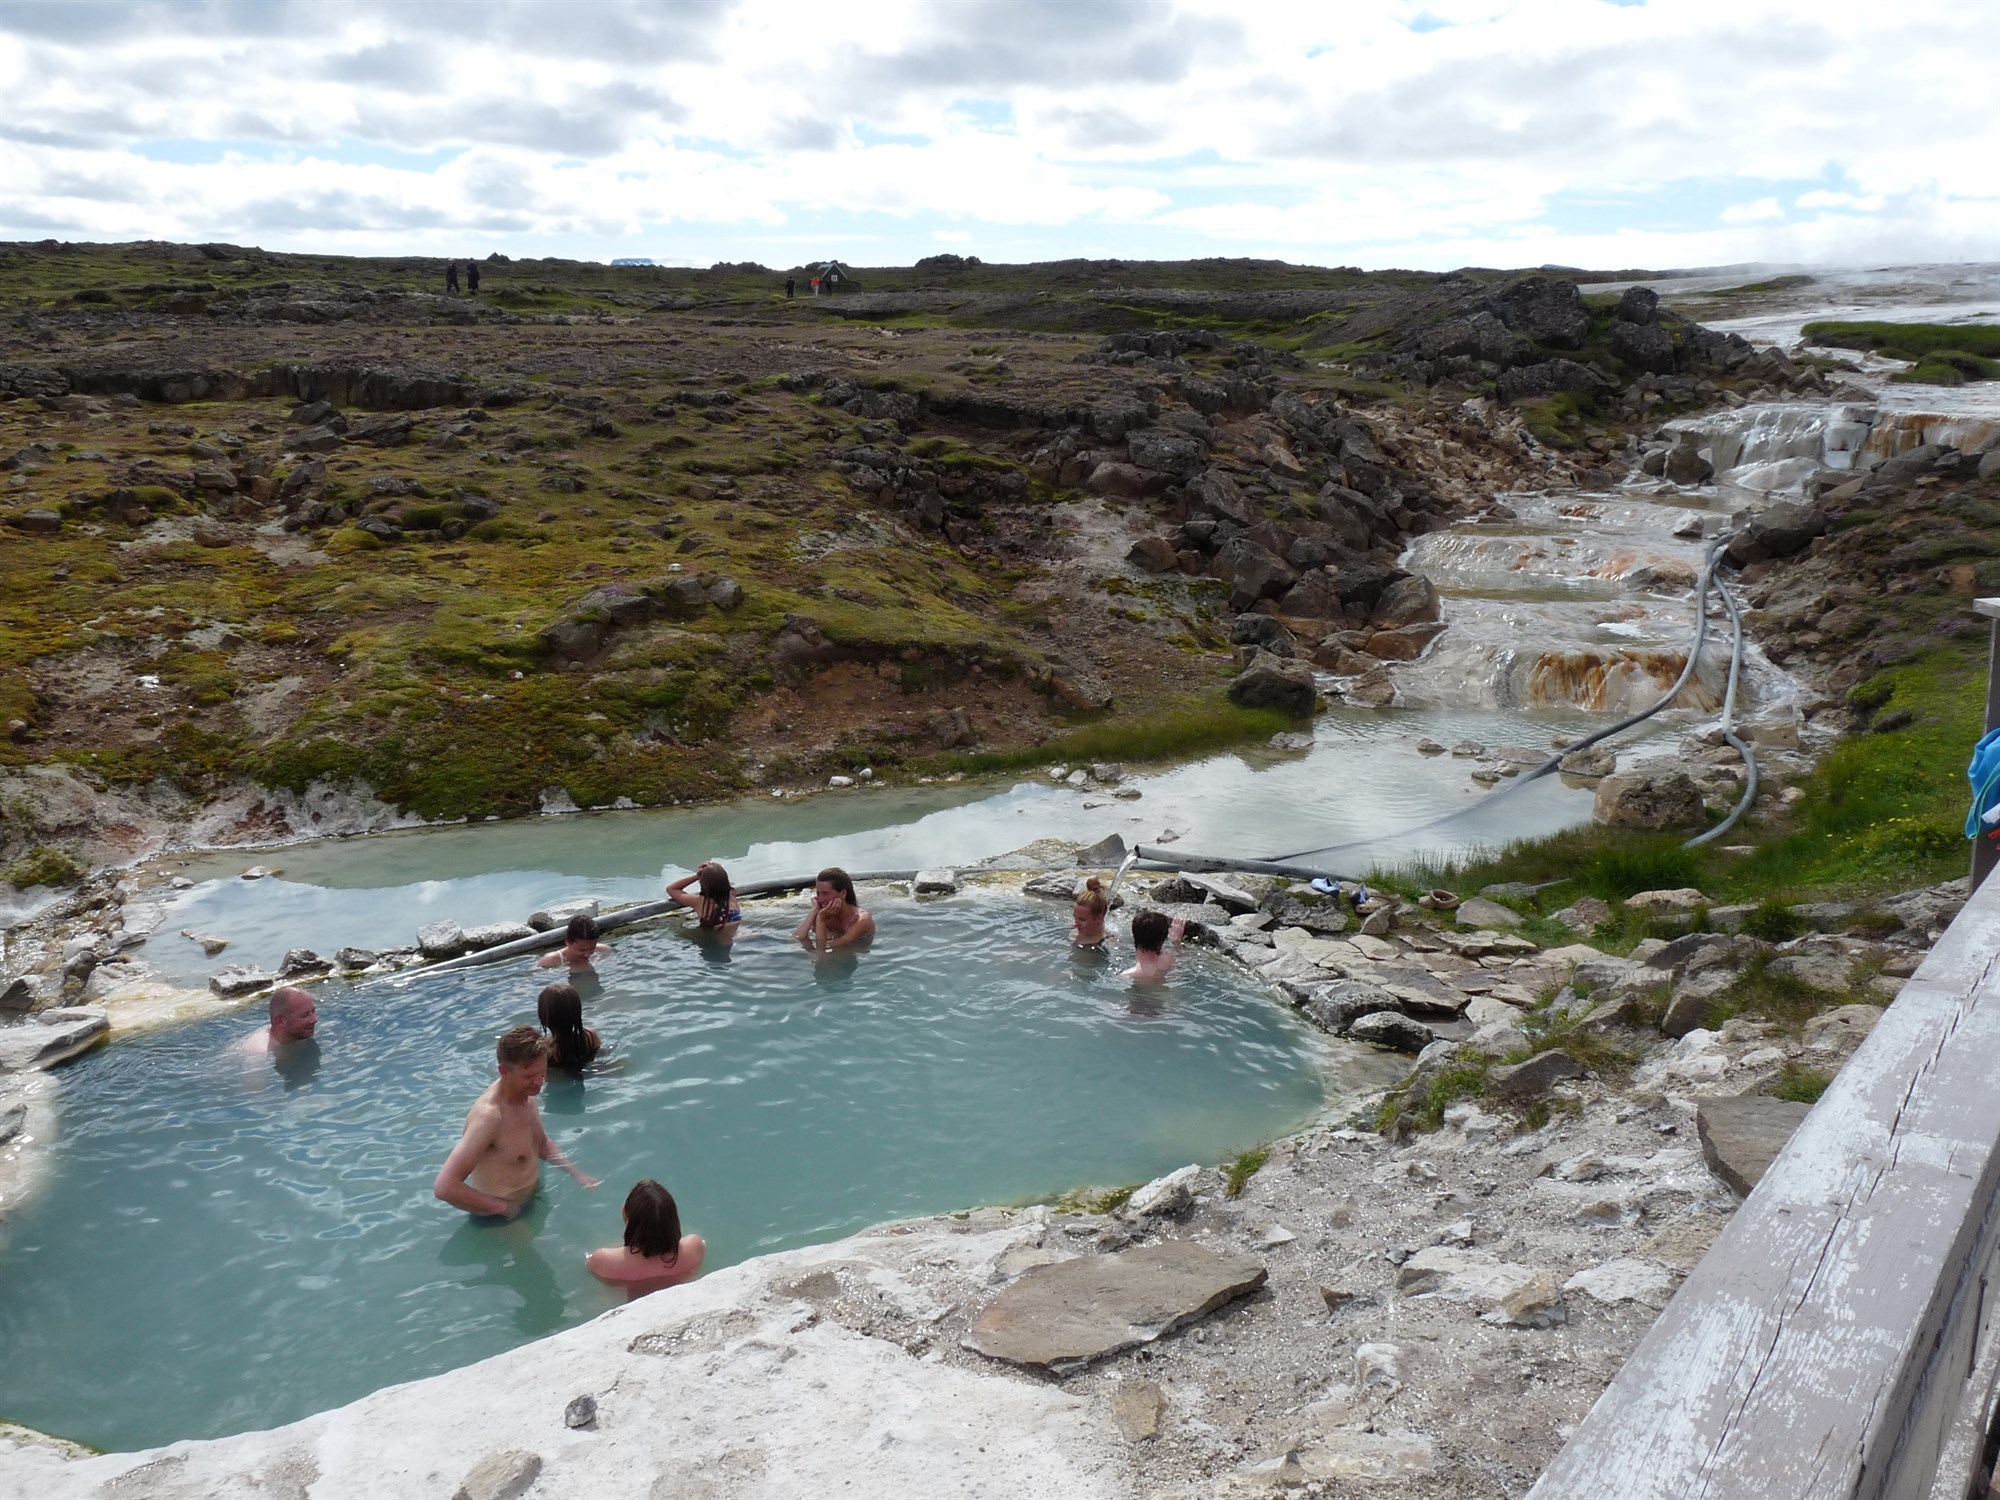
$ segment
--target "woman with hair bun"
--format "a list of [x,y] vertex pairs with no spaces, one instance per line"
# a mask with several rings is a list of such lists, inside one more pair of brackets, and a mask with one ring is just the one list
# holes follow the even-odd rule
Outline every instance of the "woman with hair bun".
[[1072,942],[1075,947],[1102,952],[1106,948],[1107,937],[1105,922],[1109,903],[1101,881],[1094,876],[1087,880],[1084,890],[1077,895],[1072,911],[1073,923]]

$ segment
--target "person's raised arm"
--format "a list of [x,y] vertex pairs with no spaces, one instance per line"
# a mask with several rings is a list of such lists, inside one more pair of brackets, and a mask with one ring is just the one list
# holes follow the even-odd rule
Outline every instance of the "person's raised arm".
[[433,1191],[436,1198],[469,1213],[488,1215],[506,1215],[515,1207],[507,1200],[470,1186],[467,1179],[493,1141],[498,1127],[498,1112],[484,1108],[476,1108],[468,1119],[465,1131],[441,1168],[434,1182]]
[[791,938],[812,947],[811,938],[815,936],[822,914],[821,909],[815,906],[793,931]]
[[684,907],[698,910],[700,896],[688,894],[688,888],[699,879],[699,866],[695,871],[667,885],[665,893],[669,899]]
[[843,935],[826,941],[825,946],[830,950],[838,950],[853,946],[874,934],[876,929],[872,914],[861,910]]
[[601,1181],[586,1174],[572,1164],[560,1149],[555,1144],[538,1122],[539,1147],[538,1154],[542,1160],[551,1162],[565,1171],[582,1186],[588,1189],[595,1189]]

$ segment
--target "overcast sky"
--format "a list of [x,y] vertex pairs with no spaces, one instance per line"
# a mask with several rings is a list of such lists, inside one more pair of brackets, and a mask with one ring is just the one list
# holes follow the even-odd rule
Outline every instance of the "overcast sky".
[[1850,264],[2000,258],[2000,0],[950,0],[799,4],[761,0],[0,0],[0,238],[228,240],[290,250],[651,256],[665,263],[899,263],[947,249],[995,260],[1252,255],[1323,264],[1685,266],[1754,261]]

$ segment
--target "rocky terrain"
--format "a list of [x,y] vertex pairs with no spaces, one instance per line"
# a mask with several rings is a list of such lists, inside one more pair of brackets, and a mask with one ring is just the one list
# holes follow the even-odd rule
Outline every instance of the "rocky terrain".
[[43,886],[177,840],[216,844],[578,806],[651,805],[816,781],[854,767],[982,769],[1087,734],[1114,753],[1173,753],[1269,732],[1313,702],[1308,661],[1355,676],[1357,702],[1382,697],[1369,665],[1415,656],[1438,631],[1436,601],[1394,566],[1407,539],[1519,483],[1611,483],[1636,425],[1726,399],[1824,387],[1824,376],[1698,328],[1636,295],[1591,297],[1551,277],[1377,275],[1244,263],[919,266],[857,273],[860,294],[787,303],[757,267],[680,272],[548,262],[491,264],[479,300],[440,296],[434,264],[275,255],[239,247],[39,245],[0,253],[0,880]]
[[[384,1484],[479,1496],[589,1493],[612,1482],[644,1494],[722,1497],[852,1484],[886,1492],[1137,1496],[1522,1494],[1965,898],[1962,883],[1853,906],[1788,909],[1799,935],[1774,940],[1773,912],[1711,904],[1697,891],[1640,892],[1622,904],[1658,930],[1621,955],[1582,941],[1550,946],[1510,933],[1521,892],[1497,887],[1444,913],[1379,893],[1359,932],[1344,900],[1276,879],[1173,875],[1146,896],[1267,977],[1322,1027],[1416,1054],[1415,1073],[1385,1099],[1349,1100],[1321,1124],[1219,1168],[1191,1165],[1139,1188],[1083,1189],[1056,1205],[976,1210],[743,1264],[497,1359],[277,1430],[150,1453],[89,1458],[21,1433],[0,1438],[0,1474],[54,1496],[144,1484],[149,1494],[358,1494]],[[1028,895],[1067,899],[1075,861],[1026,878]],[[55,1011],[7,1035],[84,1031],[93,1016]],[[1584,899],[1566,920],[1599,935],[1621,914]],[[364,1472],[342,1457],[360,1440],[371,1455]]]

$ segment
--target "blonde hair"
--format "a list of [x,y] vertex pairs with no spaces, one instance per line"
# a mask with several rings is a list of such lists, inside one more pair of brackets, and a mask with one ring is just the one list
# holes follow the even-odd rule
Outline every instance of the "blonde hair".
[[1077,898],[1078,903],[1086,906],[1093,915],[1101,917],[1108,911],[1108,899],[1103,890],[1101,881],[1094,877],[1087,879],[1084,892],[1079,894]]

